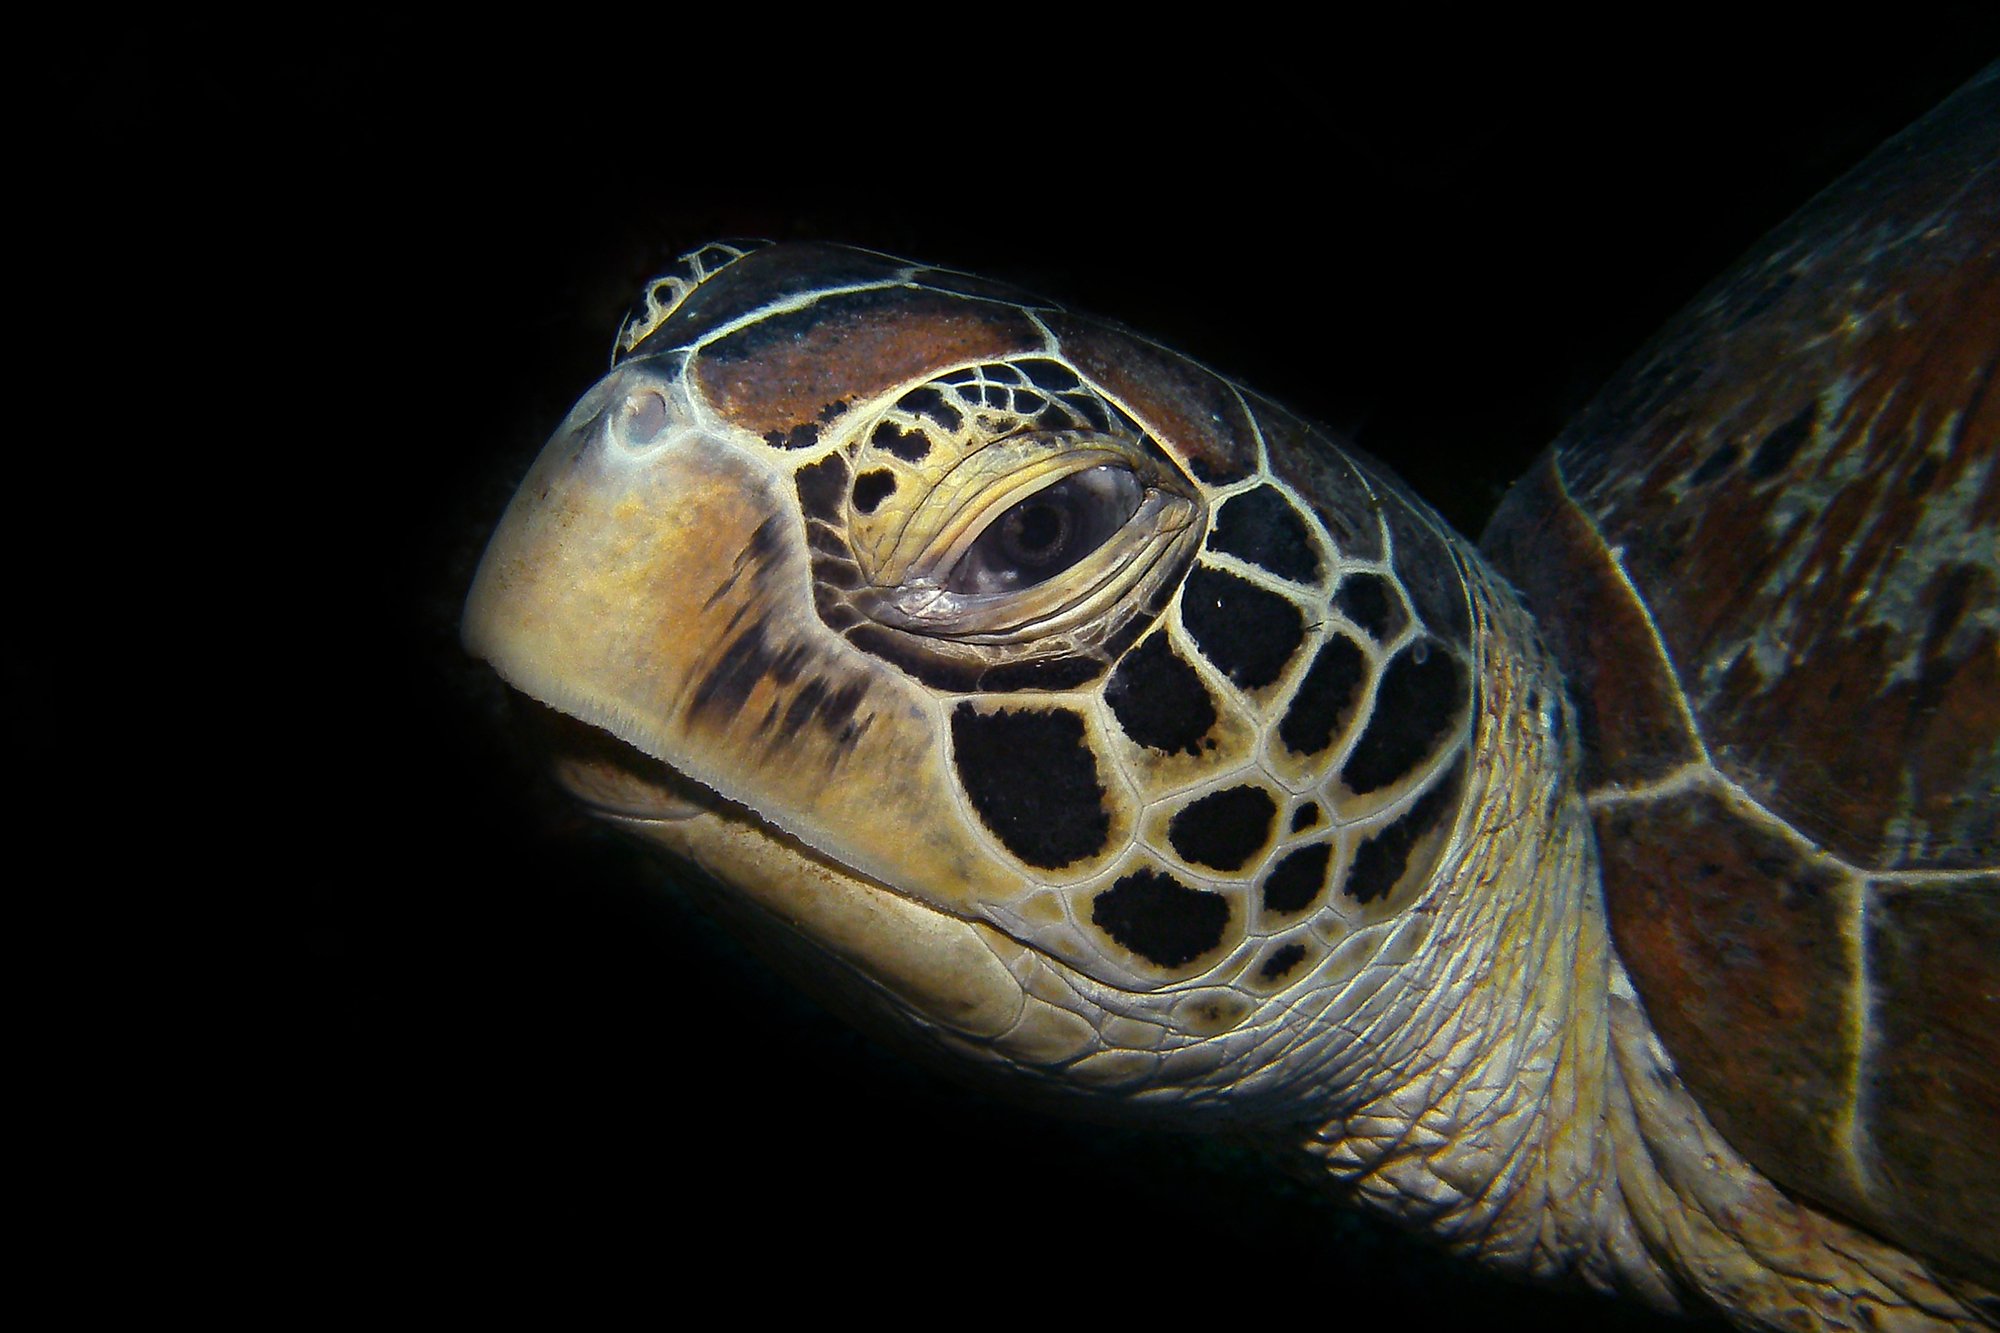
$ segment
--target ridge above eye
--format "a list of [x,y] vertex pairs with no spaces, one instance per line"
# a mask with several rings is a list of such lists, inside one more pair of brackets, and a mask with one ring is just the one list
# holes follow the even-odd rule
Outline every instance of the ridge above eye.
[[988,524],[943,578],[943,587],[953,592],[969,594],[1003,593],[1031,587],[1069,569],[1103,545],[1139,511],[1146,489],[1131,469],[1115,464],[1103,464],[1069,475],[1016,502]]

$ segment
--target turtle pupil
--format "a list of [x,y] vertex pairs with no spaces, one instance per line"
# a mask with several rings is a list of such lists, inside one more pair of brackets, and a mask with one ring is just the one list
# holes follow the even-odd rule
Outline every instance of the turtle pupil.
[[1016,507],[1003,517],[1001,533],[1004,552],[1010,558],[1024,564],[1034,566],[1042,565],[1059,556],[1072,528],[1068,512],[1053,504],[1037,500]]

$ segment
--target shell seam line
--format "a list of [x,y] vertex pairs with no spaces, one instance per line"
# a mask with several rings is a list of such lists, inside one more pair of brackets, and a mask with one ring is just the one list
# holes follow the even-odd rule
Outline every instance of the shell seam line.
[[1585,796],[1586,806],[1593,813],[1602,808],[1666,798],[1706,787],[1719,791],[1776,829],[1790,845],[1808,859],[1833,867],[1853,878],[1899,884],[1948,883],[1995,872],[1992,867],[1929,870],[1915,869],[1876,869],[1860,866],[1821,848],[1739,784],[1722,773],[1708,761],[1685,763],[1665,777],[1641,784],[1605,788]]
[[1872,891],[1866,880],[1850,880],[1853,902],[1845,913],[1847,930],[1842,931],[1850,977],[1845,1014],[1846,1061],[1845,1098],[1835,1124],[1835,1138],[1846,1160],[1844,1164],[1854,1185],[1864,1197],[1875,1197],[1874,1179],[1863,1151],[1866,1140],[1862,1103],[1863,1079],[1870,1052],[1868,1017],[1871,1006],[1871,980],[1867,963],[1868,906]]
[[1648,603],[1633,583],[1624,564],[1622,546],[1614,547],[1607,542],[1599,526],[1570,491],[1558,459],[1552,471],[1562,499],[1572,506],[1585,523],[1593,542],[1609,561],[1617,578],[1641,616],[1655,653],[1673,687],[1674,705],[1687,735],[1694,745],[1702,762],[1714,769],[1712,757],[1689,705],[1683,678],[1666,644]]

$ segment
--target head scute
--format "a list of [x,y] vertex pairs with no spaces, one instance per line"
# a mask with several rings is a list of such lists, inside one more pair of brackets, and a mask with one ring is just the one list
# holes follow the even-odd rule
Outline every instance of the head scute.
[[623,319],[613,345],[611,364],[615,367],[629,357],[676,314],[696,289],[744,256],[771,243],[760,239],[709,243],[680,257],[670,269],[652,279]]

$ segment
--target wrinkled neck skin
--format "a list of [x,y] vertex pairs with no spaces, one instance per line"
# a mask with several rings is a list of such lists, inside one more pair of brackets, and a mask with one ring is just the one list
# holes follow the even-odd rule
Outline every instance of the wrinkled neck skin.
[[664,817],[606,816],[705,873],[711,907],[772,964],[854,1022],[1017,1097],[1092,1117],[1214,1127],[1302,1148],[1348,1191],[1407,1226],[1506,1273],[1634,1295],[1661,1309],[1719,1312],[1748,1325],[1792,1329],[1992,1327],[1911,1259],[1783,1194],[1724,1143],[1677,1078],[1609,944],[1594,840],[1558,673],[1513,594],[1475,558],[1464,562],[1475,617],[1479,714],[1466,810],[1430,889],[1398,920],[1382,923],[1366,960],[1341,982],[1288,1000],[1259,1022],[1218,1035],[1204,1028],[1199,992],[1134,997],[1050,958],[989,923],[941,913],[788,840],[740,811],[693,806]]
[[1424,937],[1395,968],[1365,970],[1326,1014],[1347,1036],[1330,1074],[1348,1109],[1316,1127],[1304,1145],[1332,1175],[1373,1206],[1498,1270],[1531,1279],[1577,1281],[1670,1310],[1719,1312],[1753,1326],[1794,1329],[1991,1327],[1965,1303],[1980,1293],[1948,1291],[1917,1262],[1837,1220],[1788,1198],[1727,1145],[1679,1081],[1610,945],[1590,818],[1574,777],[1577,756],[1558,713],[1525,707],[1528,698],[1561,698],[1560,686],[1525,613],[1498,581],[1473,593],[1481,624],[1482,709],[1473,768],[1485,783],[1433,893],[1403,924]]
[[[1667,1291],[1620,1211],[1614,1145],[1604,1132],[1614,1089],[1607,994],[1613,964],[1595,876],[1595,847],[1574,772],[1559,682],[1524,614],[1506,590],[1475,585],[1481,696],[1468,815],[1431,895],[1412,910],[1401,929],[1419,935],[1397,966],[1363,972],[1329,1014],[1350,1037],[1331,1078],[1353,1108],[1319,1125],[1305,1146],[1331,1173],[1377,1207],[1503,1270],[1543,1279],[1578,1273],[1598,1287],[1634,1285]],[[1619,1283],[1627,1269],[1640,1281]]]

